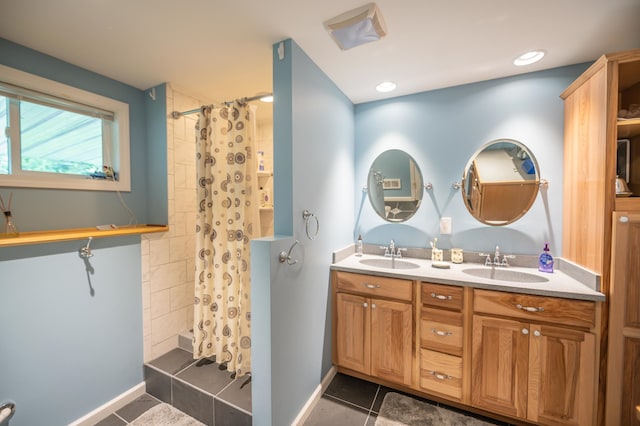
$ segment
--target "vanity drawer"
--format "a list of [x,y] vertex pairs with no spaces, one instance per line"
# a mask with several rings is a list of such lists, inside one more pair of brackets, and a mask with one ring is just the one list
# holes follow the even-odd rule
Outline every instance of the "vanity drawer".
[[559,298],[553,297],[521,294],[487,290],[474,289],[474,312],[519,318],[536,321],[544,321],[573,326],[592,328],[595,324],[595,302]]
[[407,301],[412,301],[412,281],[394,278],[374,276],[369,275],[344,272],[339,272],[336,274],[337,280],[336,286],[338,290],[354,292],[369,296],[389,298]]
[[424,307],[421,316],[421,346],[425,348],[458,356],[462,356],[463,338],[463,315],[462,313]]
[[461,287],[428,283],[422,283],[421,288],[421,296],[422,304],[425,305],[434,307],[452,309],[461,311],[463,306],[463,288]]
[[420,388],[449,396],[459,400],[462,398],[462,358],[425,349],[421,349],[420,374]]

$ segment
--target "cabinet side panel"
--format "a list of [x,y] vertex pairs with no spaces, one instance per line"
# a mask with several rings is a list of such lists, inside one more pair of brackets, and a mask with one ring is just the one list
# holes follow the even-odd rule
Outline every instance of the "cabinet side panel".
[[605,199],[607,142],[607,67],[604,66],[565,99],[564,175],[563,198],[563,257],[575,262],[598,273],[602,273],[604,236],[606,218]]

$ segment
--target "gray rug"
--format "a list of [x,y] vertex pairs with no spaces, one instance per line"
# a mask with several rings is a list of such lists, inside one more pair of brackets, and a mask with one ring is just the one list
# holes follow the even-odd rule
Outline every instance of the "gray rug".
[[493,424],[453,411],[427,403],[393,392],[389,392],[385,396],[374,426],[430,426],[434,425],[441,426],[484,426]]
[[204,424],[191,417],[168,404],[164,403],[161,403],[149,409],[131,423],[130,426],[166,426],[170,425],[175,426],[205,426]]

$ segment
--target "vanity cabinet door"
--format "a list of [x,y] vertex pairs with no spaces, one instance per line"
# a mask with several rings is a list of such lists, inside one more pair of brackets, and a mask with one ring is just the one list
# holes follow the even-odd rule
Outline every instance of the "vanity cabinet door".
[[335,330],[336,356],[337,365],[366,374],[370,374],[370,312],[368,299],[362,296],[345,293],[337,293],[336,298],[336,326]]
[[387,300],[371,299],[371,375],[380,378],[409,386],[412,384],[412,345],[413,327],[412,304],[408,303]]
[[557,424],[581,426],[593,424],[593,405],[595,389],[595,336],[591,333],[560,327],[531,324],[529,331],[530,345],[528,388],[528,419],[543,424]]
[[525,418],[527,411],[527,380],[529,357],[528,323],[512,320],[475,315],[473,319],[472,364],[472,406],[514,417]]

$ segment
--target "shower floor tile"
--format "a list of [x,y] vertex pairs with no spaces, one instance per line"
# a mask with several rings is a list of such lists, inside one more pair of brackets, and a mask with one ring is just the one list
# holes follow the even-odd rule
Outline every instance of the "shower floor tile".
[[172,375],[176,374],[196,362],[193,358],[192,354],[189,352],[179,348],[176,348],[148,363],[149,364]]

